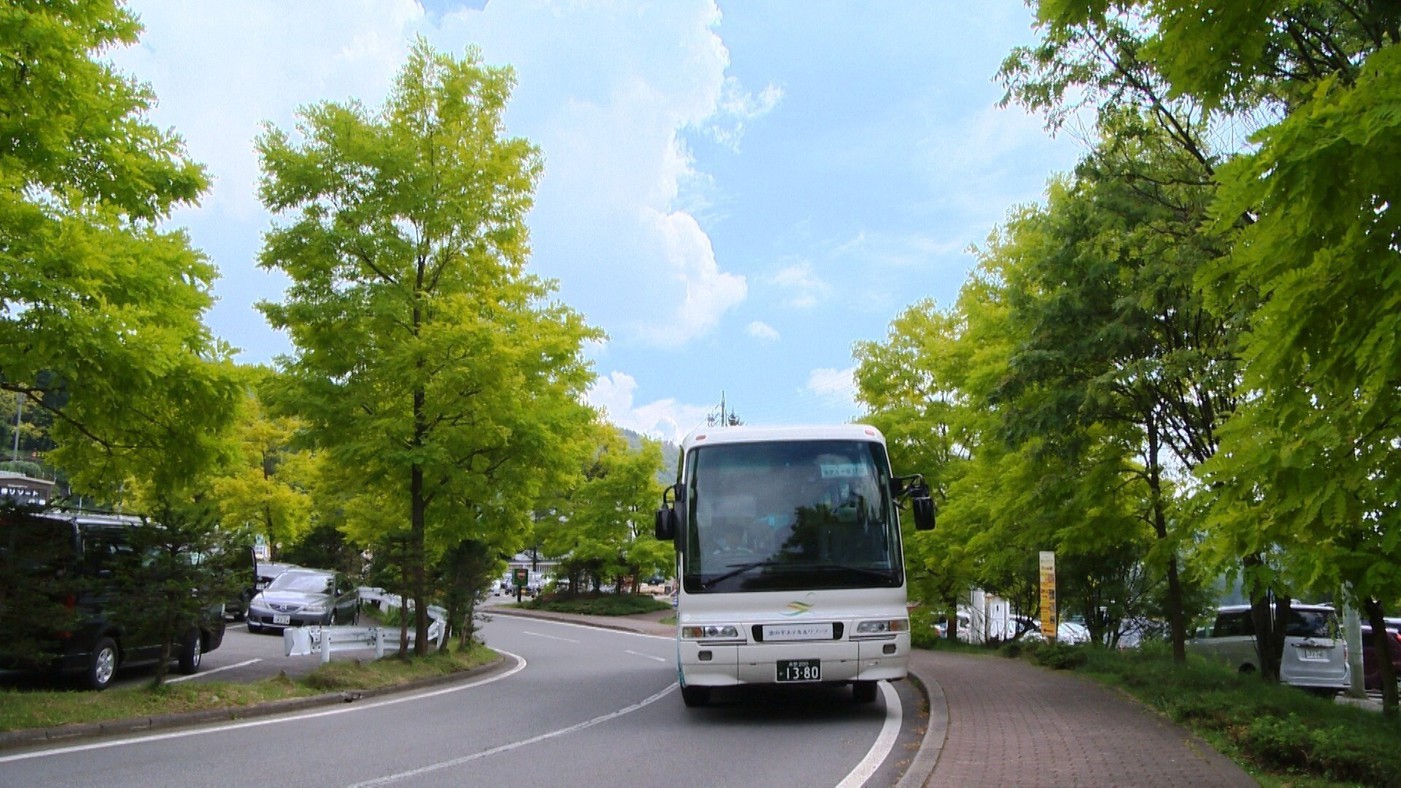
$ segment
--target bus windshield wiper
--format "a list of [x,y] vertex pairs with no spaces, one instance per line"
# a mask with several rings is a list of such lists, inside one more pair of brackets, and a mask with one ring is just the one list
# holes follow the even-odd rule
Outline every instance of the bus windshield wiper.
[[701,585],[702,590],[709,590],[719,583],[753,569],[757,568],[780,565],[781,562],[766,559],[757,561],[729,565],[730,570],[703,581]]

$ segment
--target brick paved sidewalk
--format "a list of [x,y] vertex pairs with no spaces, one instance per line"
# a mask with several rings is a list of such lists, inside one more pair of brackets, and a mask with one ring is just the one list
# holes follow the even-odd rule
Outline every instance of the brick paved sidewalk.
[[922,784],[917,773],[908,774],[905,783],[932,786],[1252,786],[1257,784],[1246,772],[1191,733],[1135,701],[1089,679],[990,654],[976,655],[914,650],[909,668],[928,689],[930,704],[930,733],[912,770],[933,768]]

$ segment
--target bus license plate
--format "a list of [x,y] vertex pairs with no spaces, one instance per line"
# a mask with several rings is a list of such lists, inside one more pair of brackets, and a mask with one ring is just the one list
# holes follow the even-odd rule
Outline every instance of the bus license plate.
[[806,660],[777,660],[777,682],[816,682],[821,680],[820,660],[813,659]]

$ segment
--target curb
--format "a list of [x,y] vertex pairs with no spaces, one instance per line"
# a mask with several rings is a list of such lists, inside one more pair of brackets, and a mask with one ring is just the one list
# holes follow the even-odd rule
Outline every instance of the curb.
[[500,669],[506,660],[502,656],[492,662],[467,671],[423,678],[393,686],[363,690],[343,690],[320,695],[271,701],[251,706],[232,707],[85,723],[76,723],[53,727],[0,732],[0,751],[31,745],[52,744],[69,741],[223,722],[237,721],[293,712],[421,689],[478,677]]
[[917,788],[926,784],[937,765],[947,736],[948,722],[948,710],[946,698],[938,682],[920,675],[911,670],[906,677],[919,689],[927,704],[927,721],[919,749],[902,776],[896,784],[897,788]]

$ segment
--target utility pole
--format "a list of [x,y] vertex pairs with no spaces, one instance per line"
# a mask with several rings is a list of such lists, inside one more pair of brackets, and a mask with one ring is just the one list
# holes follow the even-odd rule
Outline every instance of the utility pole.
[[25,394],[21,393],[16,393],[17,405],[17,413],[15,423],[14,439],[12,457],[12,462],[18,462],[19,456],[20,433],[22,418],[22,405]]
[[718,421],[715,412],[709,413],[706,420],[709,427],[719,426],[721,427],[736,426],[743,423],[733,411],[727,409],[725,394],[722,390],[722,396],[719,408],[719,412]]

